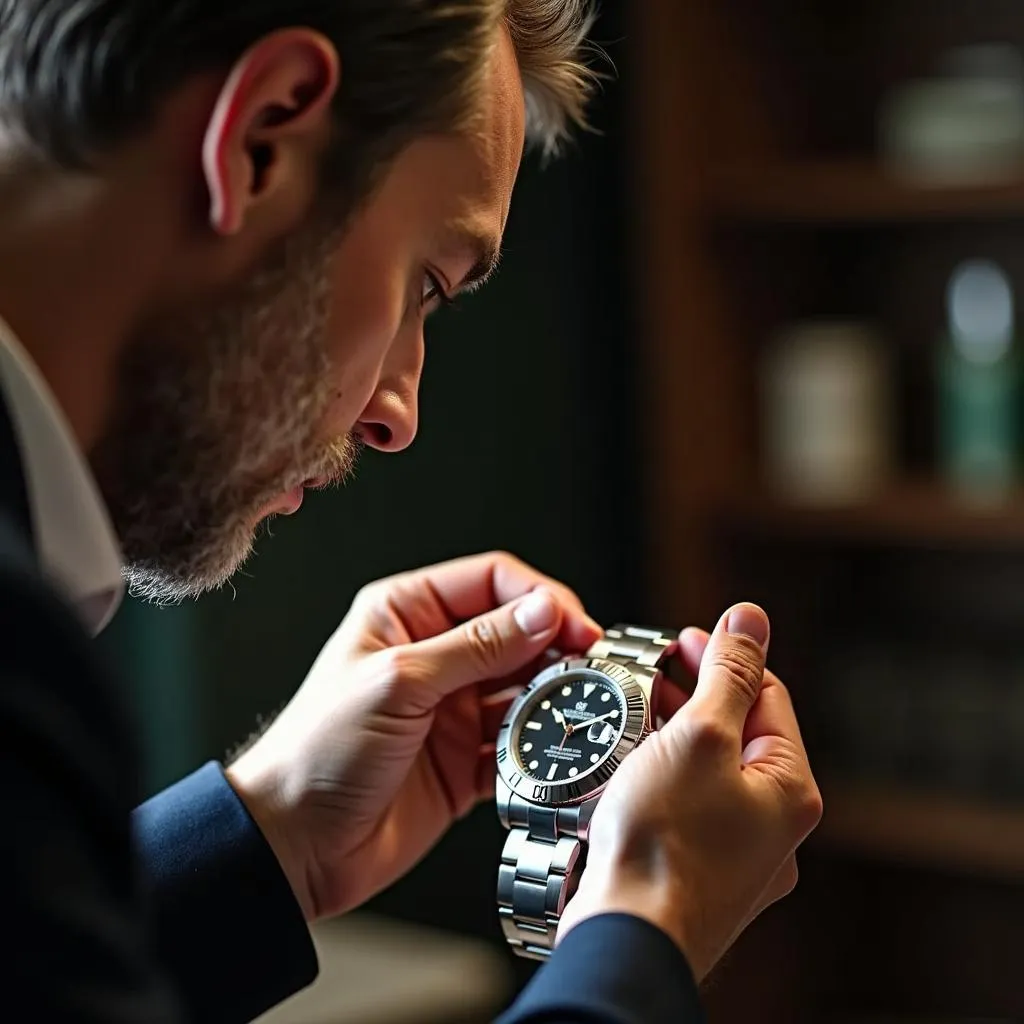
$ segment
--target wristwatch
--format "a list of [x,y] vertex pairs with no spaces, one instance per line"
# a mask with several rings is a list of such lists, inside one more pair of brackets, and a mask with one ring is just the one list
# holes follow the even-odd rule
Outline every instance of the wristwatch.
[[497,887],[498,912],[504,933],[516,955],[542,961],[551,954],[562,912],[576,891],[585,865],[589,825],[600,796],[625,757],[655,728],[655,697],[666,663],[678,650],[678,632],[616,624],[581,657],[564,657],[537,675],[511,707],[502,724],[497,741],[497,804],[500,821],[510,832],[502,854]]

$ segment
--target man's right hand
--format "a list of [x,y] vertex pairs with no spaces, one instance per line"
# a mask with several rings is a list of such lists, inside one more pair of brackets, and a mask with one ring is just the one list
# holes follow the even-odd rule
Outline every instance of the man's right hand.
[[677,694],[671,719],[626,759],[603,794],[592,822],[587,866],[579,889],[563,915],[559,939],[584,918],[620,911],[645,918],[671,936],[684,952],[698,981],[703,979],[743,931],[768,906],[791,892],[797,881],[795,851],[820,820],[823,804],[806,755],[790,696],[779,680],[764,669],[770,627],[763,610],[751,605],[739,605],[724,616],[712,637],[692,629],[681,637],[682,656],[698,676],[693,696],[685,704]]

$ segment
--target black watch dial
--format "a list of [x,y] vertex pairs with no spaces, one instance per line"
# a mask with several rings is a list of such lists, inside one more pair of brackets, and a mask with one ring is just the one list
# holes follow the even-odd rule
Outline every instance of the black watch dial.
[[619,686],[601,673],[592,671],[567,672],[538,692],[520,714],[514,749],[522,771],[531,779],[548,783],[570,782],[596,769],[615,749],[622,736],[626,715],[625,698]]

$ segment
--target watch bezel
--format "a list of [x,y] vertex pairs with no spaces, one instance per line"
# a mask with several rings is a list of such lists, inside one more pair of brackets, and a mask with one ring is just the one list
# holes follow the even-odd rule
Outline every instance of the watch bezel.
[[[645,733],[649,719],[648,697],[637,678],[623,665],[602,658],[567,658],[540,672],[511,706],[502,723],[497,740],[496,749],[498,774],[513,794],[528,802],[548,806],[575,806],[596,795],[605,787],[623,760],[638,744]],[[626,708],[624,725],[618,742],[609,756],[584,776],[559,782],[546,783],[529,777],[518,765],[513,748],[513,740],[517,718],[539,690],[544,689],[564,674],[578,671],[592,671],[607,677],[622,690]]]

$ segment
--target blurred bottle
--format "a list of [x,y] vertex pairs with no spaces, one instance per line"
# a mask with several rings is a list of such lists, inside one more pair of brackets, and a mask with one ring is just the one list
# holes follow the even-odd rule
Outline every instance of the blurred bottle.
[[1019,50],[1009,45],[991,44],[956,48],[943,56],[936,76],[901,83],[884,98],[879,115],[879,140],[883,163],[896,175],[921,186],[984,186],[1018,180],[1024,172],[1024,67]]
[[761,373],[762,434],[767,485],[783,500],[821,504],[855,503],[871,497],[889,478],[893,461],[892,396],[888,356],[880,338],[869,326],[855,322],[825,321],[798,324],[782,329],[766,348]]
[[943,469],[951,485],[962,495],[977,503],[998,503],[1016,483],[1018,450],[1019,357],[1016,351],[1014,299],[1009,279],[999,266],[985,260],[971,260],[958,267],[950,281],[947,298],[948,328],[939,353],[940,429]]

